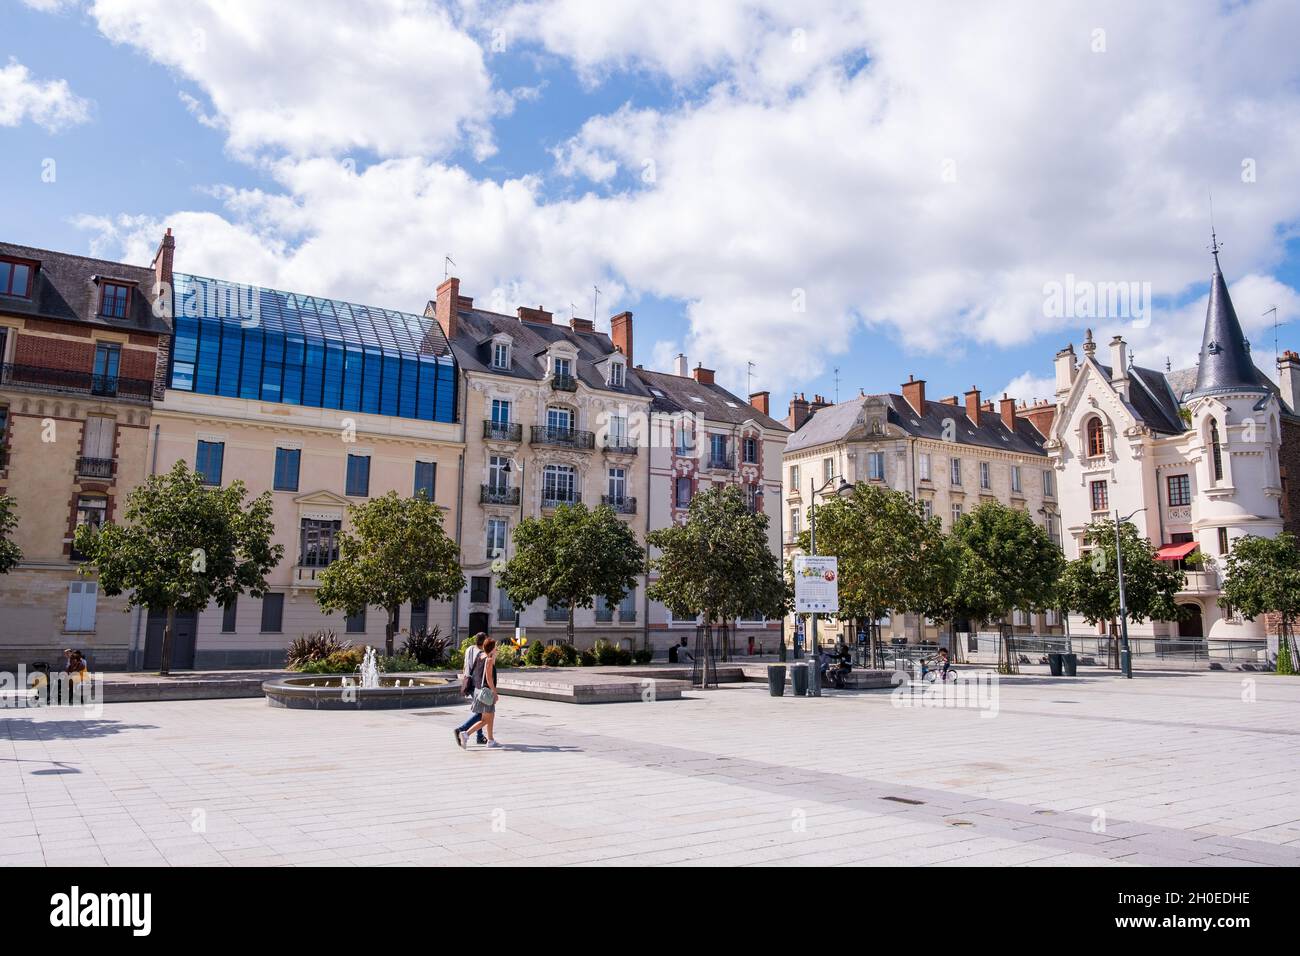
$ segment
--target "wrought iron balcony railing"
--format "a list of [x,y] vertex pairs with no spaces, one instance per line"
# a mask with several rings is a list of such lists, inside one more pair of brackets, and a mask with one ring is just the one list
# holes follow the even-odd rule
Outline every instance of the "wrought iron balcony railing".
[[610,506],[616,513],[628,515],[636,514],[637,502],[635,497],[631,496],[616,496],[602,495],[602,504]]
[[482,484],[480,495],[480,503],[487,504],[516,505],[520,504],[520,488],[505,487],[488,484]]
[[554,375],[551,380],[552,388],[557,390],[573,392],[577,390],[577,379],[571,375]]
[[635,455],[639,452],[637,446],[624,436],[607,436],[602,439],[602,448],[606,451],[611,453],[629,455]]
[[541,506],[545,508],[552,508],[568,504],[576,504],[581,502],[581,492],[575,491],[566,492],[553,489],[543,491]]
[[544,444],[579,449],[589,450],[594,448],[594,434],[588,431],[550,426],[531,425],[531,443],[536,444]]
[[499,423],[489,419],[483,421],[483,435],[484,439],[518,442],[522,442],[522,425],[515,423]]
[[708,468],[712,470],[734,470],[734,460],[732,456],[728,455],[716,455],[711,453],[708,458]]
[[78,476],[85,477],[109,479],[113,477],[115,469],[115,460],[87,457],[78,457],[76,472]]
[[99,375],[84,371],[68,370],[21,364],[5,364],[0,367],[0,384],[27,389],[85,394],[135,401],[151,401],[154,382],[150,380]]

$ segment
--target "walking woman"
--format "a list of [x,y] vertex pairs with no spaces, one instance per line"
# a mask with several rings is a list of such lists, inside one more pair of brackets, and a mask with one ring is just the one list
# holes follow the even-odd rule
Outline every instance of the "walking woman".
[[496,670],[496,656],[497,642],[489,637],[484,643],[482,649],[482,683],[475,692],[472,707],[474,713],[481,715],[480,720],[459,734],[461,747],[465,747],[470,733],[482,730],[486,732],[488,749],[501,747],[494,737],[494,718],[497,699]]

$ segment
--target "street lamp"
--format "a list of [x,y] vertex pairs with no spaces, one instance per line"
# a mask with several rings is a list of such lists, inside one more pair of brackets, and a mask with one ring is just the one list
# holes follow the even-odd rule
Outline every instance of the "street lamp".
[[1126,611],[1127,613],[1120,528],[1121,523],[1126,523],[1138,514],[1147,511],[1144,507],[1121,519],[1117,508],[1115,512],[1115,534],[1117,570],[1119,594],[1119,608],[1121,635],[1120,662],[1122,675],[1128,679],[1132,678],[1131,652],[1129,643]]
[[[520,474],[518,486],[520,494],[520,524],[524,519],[525,498],[524,491],[524,480],[525,464],[521,459],[518,463]],[[515,610],[515,641],[517,647],[523,636],[521,621],[521,609],[516,605]],[[502,466],[502,472],[508,475],[512,473],[512,465],[515,459],[509,458]]]
[[[816,659],[818,649],[817,638],[817,612],[809,612],[810,624],[810,633],[809,652],[812,657],[809,679],[810,689],[815,696],[820,696],[820,675]],[[836,479],[832,474],[820,487],[815,487],[815,478],[810,483],[809,509],[810,555],[817,556],[815,532],[816,514],[816,496],[824,492]],[[835,490],[836,495],[842,497],[852,492],[854,485],[840,476],[838,485]]]

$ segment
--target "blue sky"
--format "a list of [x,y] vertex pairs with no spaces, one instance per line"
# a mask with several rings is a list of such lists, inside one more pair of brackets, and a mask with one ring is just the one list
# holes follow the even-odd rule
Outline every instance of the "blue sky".
[[[0,11],[0,155],[7,241],[146,261],[163,225],[176,229],[179,269],[420,311],[452,254],[466,294],[507,309],[523,303],[589,316],[593,283],[604,290],[597,321],[628,307],[636,314],[637,361],[662,369],[679,348],[743,392],[748,360],[782,412],[792,390],[839,394],[891,390],[915,372],[937,397],[978,385],[992,396],[1012,382],[1023,397],[1044,394],[1053,353],[1089,326],[1126,335],[1142,365],[1187,364],[1196,351],[1209,271],[1209,195],[1213,193],[1226,275],[1258,356],[1272,356],[1271,304],[1280,307],[1282,348],[1297,346],[1300,275],[1300,81],[1284,38],[1300,33],[1296,12],[1284,4],[1173,4],[1136,13],[1122,5],[918,8],[909,16],[823,0],[796,11],[769,1],[600,5],[576,0],[434,4],[416,0],[326,0],[275,5],[147,0],[6,0]],[[1150,316],[1046,315],[1046,284],[1065,280],[1150,283]],[[44,162],[56,161],[55,182],[41,181]]]

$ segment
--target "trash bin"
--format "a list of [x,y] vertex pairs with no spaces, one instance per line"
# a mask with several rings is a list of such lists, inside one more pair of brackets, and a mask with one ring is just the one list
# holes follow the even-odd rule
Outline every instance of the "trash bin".
[[781,664],[768,665],[767,673],[770,695],[774,697],[780,697],[784,695],[786,675],[786,667]]
[[792,672],[792,688],[794,696],[806,696],[808,692],[808,664],[801,662],[793,665]]
[[1078,656],[1074,653],[1067,653],[1063,655],[1063,668],[1064,676],[1068,676],[1073,677],[1077,676]]
[[1051,676],[1062,676],[1063,658],[1063,654],[1056,652],[1052,652],[1048,654],[1048,660]]

